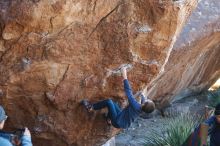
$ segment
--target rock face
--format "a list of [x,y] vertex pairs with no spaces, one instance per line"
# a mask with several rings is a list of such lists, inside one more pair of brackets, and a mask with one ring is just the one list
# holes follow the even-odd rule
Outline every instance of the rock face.
[[[165,71],[159,75],[150,84],[149,92],[149,96],[155,98],[160,103],[166,104],[166,101],[175,100],[185,96],[199,92],[210,87],[220,76],[220,11],[219,9],[220,5],[220,1],[216,0],[201,0],[198,5],[196,9],[190,17],[188,22],[181,33],[179,37],[175,43],[168,61],[165,66]],[[162,104],[161,108],[164,106]]]
[[[123,90],[122,81],[118,70],[122,65],[126,65],[130,68],[129,77],[132,86],[135,91],[143,89],[147,86],[151,88],[152,98],[157,99],[158,95],[153,94],[157,86],[161,86],[157,78],[167,72],[169,68],[173,68],[169,60],[178,60],[182,51],[189,61],[200,63],[199,60],[194,60],[202,53],[201,57],[202,62],[206,56],[214,56],[218,51],[217,42],[218,34],[213,32],[205,38],[200,38],[202,42],[208,41],[203,46],[203,51],[195,44],[189,52],[185,49],[173,48],[176,38],[180,32],[190,14],[197,4],[197,0],[183,0],[179,1],[165,0],[149,0],[147,1],[135,0],[128,1],[124,0],[80,0],[76,1],[66,0],[0,0],[0,58],[0,102],[5,108],[10,118],[7,122],[7,128],[17,128],[26,126],[31,129],[33,136],[33,142],[35,146],[46,145],[60,146],[91,145],[99,145],[105,141],[111,136],[116,134],[117,130],[111,127],[107,127],[101,113],[87,114],[85,110],[79,105],[80,100],[86,97],[90,100],[95,101],[111,97],[122,103],[126,100]],[[206,82],[212,79],[209,75],[214,72],[215,66],[209,66],[211,71],[206,74],[201,74],[199,81]],[[181,64],[178,76],[182,73],[185,68]],[[214,60],[209,57],[209,61],[203,64],[210,65]],[[180,82],[186,86],[192,85],[192,83]],[[189,53],[195,49],[198,53]],[[181,85],[175,93],[184,87]],[[183,63],[186,67],[188,63],[183,61]],[[214,47],[216,51],[211,51]],[[170,83],[172,81],[168,80],[166,82]],[[166,93],[171,90],[166,89]],[[201,89],[205,86],[202,84]]]

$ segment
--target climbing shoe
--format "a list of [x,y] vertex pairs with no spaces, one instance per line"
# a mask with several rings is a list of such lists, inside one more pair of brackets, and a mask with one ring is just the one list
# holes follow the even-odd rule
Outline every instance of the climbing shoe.
[[88,112],[91,112],[93,109],[93,107],[91,103],[89,103],[89,101],[85,99],[83,99],[80,103],[85,107]]

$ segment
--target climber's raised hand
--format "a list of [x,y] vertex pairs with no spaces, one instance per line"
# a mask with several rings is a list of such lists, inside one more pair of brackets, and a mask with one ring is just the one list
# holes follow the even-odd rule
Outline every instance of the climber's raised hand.
[[124,79],[127,79],[127,72],[126,67],[122,67],[121,70],[122,75]]

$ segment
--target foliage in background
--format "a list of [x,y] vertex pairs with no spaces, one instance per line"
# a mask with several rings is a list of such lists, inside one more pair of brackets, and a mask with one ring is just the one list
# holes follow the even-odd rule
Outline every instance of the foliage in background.
[[206,94],[209,102],[209,106],[214,108],[219,102],[220,104],[220,88],[217,89],[212,91],[207,91],[207,93]]
[[164,125],[161,130],[162,131],[152,131],[150,135],[145,139],[145,146],[181,146],[192,132],[197,125],[202,121],[202,117],[197,115],[193,115],[188,113],[186,114],[179,114],[178,116],[171,118],[167,119],[164,123]]

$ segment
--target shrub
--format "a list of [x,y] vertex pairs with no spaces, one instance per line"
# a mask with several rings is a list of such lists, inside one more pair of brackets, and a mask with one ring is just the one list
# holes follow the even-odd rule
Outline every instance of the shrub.
[[219,102],[220,104],[220,88],[217,89],[212,91],[207,91],[207,93],[206,94],[209,102],[209,106],[214,108]]
[[146,141],[145,144],[147,146],[181,146],[192,132],[196,126],[197,125],[202,121],[202,117],[201,117],[197,115],[197,116],[188,113],[186,114],[180,114],[179,116],[165,120],[164,125],[165,126],[161,127],[161,131],[152,131],[150,136],[149,136],[144,140]]

